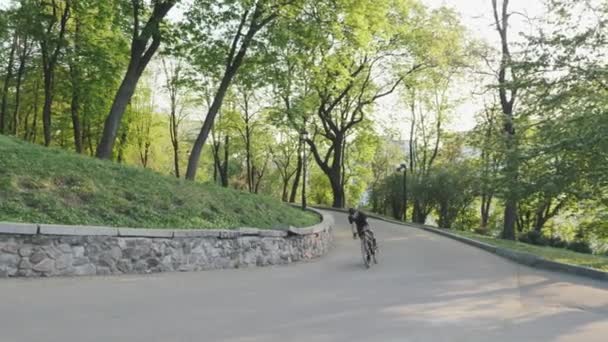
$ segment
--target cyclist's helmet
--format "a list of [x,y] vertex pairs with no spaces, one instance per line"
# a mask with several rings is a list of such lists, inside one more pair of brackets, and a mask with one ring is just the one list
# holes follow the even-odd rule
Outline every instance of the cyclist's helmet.
[[354,208],[349,208],[348,211],[350,215],[354,215],[356,211]]

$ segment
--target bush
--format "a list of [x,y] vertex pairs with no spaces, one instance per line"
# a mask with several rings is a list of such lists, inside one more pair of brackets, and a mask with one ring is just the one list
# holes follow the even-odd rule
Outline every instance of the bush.
[[584,241],[578,240],[580,241],[575,241],[568,243],[568,244],[566,248],[573,251],[581,253],[590,254],[592,254],[592,250],[588,243]]
[[545,246],[549,245],[549,241],[544,237],[543,237],[541,233],[534,230],[532,230],[519,236],[519,241],[525,243],[541,246]]
[[555,238],[550,238],[548,241],[550,246],[558,248],[567,248],[568,244],[568,242],[563,240],[559,237],[553,237]]

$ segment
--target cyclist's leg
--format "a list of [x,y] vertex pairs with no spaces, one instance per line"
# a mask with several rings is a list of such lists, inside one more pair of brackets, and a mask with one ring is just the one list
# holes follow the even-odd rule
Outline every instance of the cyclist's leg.
[[363,227],[363,234],[364,234],[367,241],[367,244],[369,252],[372,256],[375,252],[375,246],[374,237],[373,233],[370,228],[369,225],[367,225]]
[[368,224],[368,226],[366,226],[366,231],[368,232],[370,239],[372,243],[372,250],[374,254],[377,249],[377,243],[374,232],[371,229]]

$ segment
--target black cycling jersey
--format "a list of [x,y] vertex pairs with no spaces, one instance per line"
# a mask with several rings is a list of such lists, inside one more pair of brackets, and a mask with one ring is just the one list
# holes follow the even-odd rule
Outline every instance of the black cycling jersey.
[[364,229],[364,227],[368,226],[367,217],[363,212],[359,211],[355,218],[351,215],[348,216],[349,223],[351,224],[354,222],[356,225],[358,230],[360,231]]

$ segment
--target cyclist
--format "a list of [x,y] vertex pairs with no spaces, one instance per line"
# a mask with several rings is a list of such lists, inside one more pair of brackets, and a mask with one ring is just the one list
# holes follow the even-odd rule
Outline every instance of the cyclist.
[[353,208],[349,208],[348,212],[349,212],[348,220],[351,225],[353,234],[353,239],[357,238],[358,235],[360,238],[365,231],[369,233],[372,240],[373,248],[372,254],[376,255],[375,254],[377,250],[377,245],[375,237],[373,232],[370,228],[368,221],[367,222],[368,217],[362,212]]

